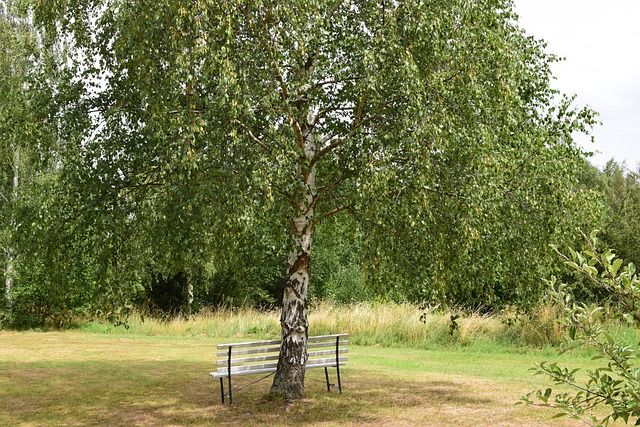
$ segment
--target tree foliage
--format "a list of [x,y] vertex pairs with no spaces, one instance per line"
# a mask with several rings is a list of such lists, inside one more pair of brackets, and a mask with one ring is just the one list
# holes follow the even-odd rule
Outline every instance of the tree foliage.
[[23,191],[35,174],[34,164],[39,160],[36,145],[38,140],[43,138],[45,129],[38,122],[38,105],[29,89],[32,76],[32,58],[36,44],[35,33],[28,20],[25,11],[19,9],[11,0],[0,4],[0,136],[0,213],[0,264],[4,267],[2,276],[6,285],[3,297],[8,307],[12,305],[14,285],[18,273],[16,268],[17,260],[20,254],[15,242],[16,230],[20,225],[17,215],[27,191]]
[[[636,353],[633,347],[622,341],[613,338],[604,323],[605,309],[595,304],[590,305],[574,300],[571,293],[567,292],[566,285],[556,285],[554,278],[551,282],[551,294],[564,310],[564,323],[567,333],[565,350],[583,346],[593,347],[598,353],[598,358],[607,363],[587,372],[587,380],[580,379],[577,368],[562,367],[555,363],[540,362],[533,370],[537,374],[546,376],[557,385],[569,385],[574,391],[553,395],[552,388],[541,389],[530,393],[523,397],[524,403],[553,406],[563,411],[559,415],[568,415],[574,418],[581,419],[594,426],[606,426],[611,421],[621,419],[627,423],[631,421],[640,424],[640,369],[635,365]],[[569,256],[558,252],[568,266],[576,270],[605,291],[609,296],[609,315],[637,326],[640,322],[638,299],[640,295],[640,281],[633,263],[626,264],[610,250],[601,253],[596,249],[599,244],[595,231],[587,240],[589,249],[583,252],[571,251]],[[600,419],[593,414],[594,409],[603,406],[612,412]]]
[[640,230],[640,178],[637,171],[628,170],[624,164],[619,164],[612,160],[608,162],[601,174],[601,189],[607,200],[608,209],[607,222],[602,231],[601,238],[606,244],[614,249],[625,260],[640,265],[640,241],[638,237]]
[[[509,1],[368,3],[364,2],[290,3],[286,7],[268,2],[197,2],[187,7],[180,2],[128,3],[70,2],[35,9],[40,19],[74,35],[75,48],[92,61],[77,65],[85,95],[83,102],[67,107],[93,137],[80,144],[68,144],[69,176],[87,192],[83,197],[95,205],[117,200],[120,218],[135,217],[136,224],[148,223],[157,252],[196,260],[191,254],[178,255],[176,248],[209,248],[219,243],[223,254],[251,229],[280,224],[297,215],[298,202],[305,190],[299,171],[317,167],[314,222],[341,209],[355,211],[371,262],[370,277],[379,277],[377,266],[403,246],[410,257],[390,262],[424,276],[410,284],[424,283],[430,294],[490,304],[511,300],[533,282],[526,278],[540,268],[530,261],[545,250],[546,242],[572,226],[565,219],[580,203],[568,195],[578,153],[571,141],[571,132],[591,124],[590,112],[573,110],[567,98],[553,108],[555,94],[550,85],[549,63],[556,58],[543,52],[544,44],[527,36],[516,24]],[[318,145],[314,158],[305,159],[295,141],[310,113],[316,114],[313,129]],[[481,289],[494,289],[493,296],[480,296]],[[131,229],[133,221],[124,221],[118,227]],[[280,238],[278,251],[288,244]]]

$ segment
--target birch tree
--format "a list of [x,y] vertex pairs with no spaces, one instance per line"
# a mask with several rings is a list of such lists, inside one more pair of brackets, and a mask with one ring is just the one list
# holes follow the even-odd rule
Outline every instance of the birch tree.
[[[46,194],[50,178],[55,177],[55,166],[59,164],[48,150],[54,147],[56,129],[45,117],[56,108],[53,92],[58,77],[46,63],[59,59],[52,50],[46,50],[33,24],[31,12],[23,2],[11,0],[0,0],[0,263],[3,267],[4,299],[0,320],[3,325],[16,324],[16,311],[21,311],[20,294],[24,294],[23,274],[32,274],[42,265],[37,255],[42,254],[42,242],[30,231],[42,227],[43,218],[53,216],[51,211],[45,213],[46,208],[63,202]],[[40,217],[34,213],[40,211]]]
[[[517,188],[517,177],[524,173],[532,178],[564,169],[541,168],[548,159],[579,157],[570,133],[587,127],[592,120],[591,112],[574,110],[569,99],[557,101],[550,85],[549,63],[556,59],[544,52],[544,44],[527,36],[519,27],[510,0],[406,0],[400,1],[292,0],[285,3],[265,0],[159,1],[42,0],[34,10],[45,31],[61,40],[73,39],[76,72],[85,89],[81,103],[67,105],[67,112],[88,118],[83,143],[66,147],[76,165],[70,177],[101,201],[106,197],[128,204],[129,223],[155,220],[142,207],[173,195],[192,194],[192,198],[179,197],[172,226],[210,237],[221,252],[235,246],[245,228],[275,221],[288,236],[289,246],[282,298],[282,346],[271,392],[290,400],[303,397],[308,328],[307,314],[314,235],[317,225],[339,213],[350,212],[364,225],[379,224],[407,217],[411,233],[388,232],[370,238],[395,242],[399,251],[379,255],[400,258],[420,247],[420,239],[430,239],[428,221],[436,218],[435,200],[457,199],[464,212],[478,212],[487,201],[502,197]],[[480,226],[464,228],[471,242],[482,238]],[[426,223],[411,221],[414,213]]]
[[11,308],[15,269],[15,250],[12,240],[12,233],[17,224],[14,212],[18,197],[22,161],[21,152],[26,145],[31,126],[26,119],[29,108],[25,88],[29,64],[27,44],[31,35],[24,18],[17,15],[12,2],[0,2],[0,136],[0,193],[0,232],[4,264],[4,295],[7,308]]

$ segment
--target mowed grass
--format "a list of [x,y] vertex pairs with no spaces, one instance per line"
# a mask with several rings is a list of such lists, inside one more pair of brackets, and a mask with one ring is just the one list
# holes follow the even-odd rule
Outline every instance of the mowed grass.
[[[322,370],[311,370],[307,372],[306,399],[285,410],[284,403],[267,399],[271,379],[264,380],[234,395],[234,406],[220,405],[219,383],[207,375],[215,366],[215,345],[219,342],[255,340],[255,336],[231,336],[224,338],[212,338],[203,334],[196,336],[175,336],[142,334],[112,329],[110,333],[79,331],[57,332],[0,332],[0,426],[213,426],[222,425],[403,426],[580,426],[577,420],[551,418],[557,411],[514,404],[522,394],[545,385],[543,377],[533,377],[529,371],[534,361],[571,359],[572,365],[590,366],[588,355],[556,357],[545,350],[528,351],[488,350],[481,346],[425,349],[419,348],[349,345],[349,363],[342,371],[344,393],[326,392]],[[242,377],[234,381],[236,389],[258,378]]]

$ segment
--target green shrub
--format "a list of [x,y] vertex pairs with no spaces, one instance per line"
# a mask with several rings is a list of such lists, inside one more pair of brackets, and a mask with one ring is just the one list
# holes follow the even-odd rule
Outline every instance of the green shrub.
[[[584,346],[594,349],[603,363],[594,370],[587,372],[586,379],[577,375],[579,369],[560,366],[556,363],[539,362],[533,370],[536,374],[545,375],[557,385],[570,386],[574,391],[553,395],[553,388],[540,389],[523,396],[524,403],[555,407],[562,410],[559,416],[567,415],[580,419],[593,426],[605,426],[618,419],[640,425],[640,369],[634,363],[636,356],[636,348],[619,334],[615,336],[609,326],[614,318],[637,327],[640,323],[640,280],[632,263],[623,268],[623,261],[610,250],[600,253],[596,250],[598,241],[595,232],[588,240],[589,248],[586,252],[571,251],[570,256],[560,255],[568,265],[602,288],[610,295],[607,310],[601,306],[576,302],[564,284],[556,285],[555,279],[551,279],[551,294],[563,309],[562,325],[566,334],[563,351]],[[600,419],[592,413],[598,407],[608,408],[609,414]],[[631,338],[637,343],[637,337],[634,333]]]

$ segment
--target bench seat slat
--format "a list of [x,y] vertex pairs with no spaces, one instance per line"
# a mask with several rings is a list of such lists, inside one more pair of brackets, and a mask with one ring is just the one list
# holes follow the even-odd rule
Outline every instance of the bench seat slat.
[[[273,355],[257,356],[253,357],[239,358],[236,359],[232,357],[232,365],[237,364],[244,364],[262,361],[274,360],[278,360],[279,357],[277,353]],[[228,365],[228,359],[220,359],[217,361],[217,365]]]
[[333,339],[333,343],[337,337],[343,338],[344,337],[348,337],[348,334],[344,334],[325,335],[319,336],[312,336],[307,339],[310,341],[317,341]]
[[[265,347],[261,348],[256,346],[253,348],[247,348],[240,350],[236,350],[236,346],[233,344],[232,351],[232,358],[237,355],[246,355],[267,353],[274,352],[279,352],[280,347]],[[308,349],[320,348],[324,348],[335,347],[335,341],[331,342],[308,342]],[[228,345],[226,346],[227,350],[217,352],[217,357],[228,357]],[[345,340],[340,342],[341,345],[347,345],[349,341]],[[270,341],[263,342],[266,345],[271,345],[275,342]],[[276,340],[275,345],[280,343]]]
[[232,343],[222,344],[218,344],[217,347],[220,350],[224,349],[228,349],[228,347],[240,348],[253,347],[269,345],[276,344],[280,344],[280,339],[276,340],[261,341],[253,342]]
[[[330,341],[324,342],[315,342],[309,341],[308,344],[308,348],[317,348],[330,347],[334,348],[336,347],[336,343],[335,341],[329,342]],[[348,343],[347,339],[343,341],[340,341],[340,346],[341,348],[344,344],[346,346]]]
[[[251,364],[239,366],[231,366],[231,373],[233,374],[245,371],[253,371],[260,370],[268,368],[276,368],[278,363],[265,363],[263,364]],[[334,366],[336,362],[335,356],[330,358],[323,358],[313,359],[307,360],[306,368],[310,368],[326,366]],[[344,364],[348,360],[348,356],[341,356],[337,359],[340,364]],[[227,373],[228,368],[226,367],[217,368],[217,372]]]
[[[313,351],[308,353],[309,360],[313,360],[313,359],[318,357],[319,356],[331,356],[331,355],[335,356],[336,352],[335,348],[334,350]],[[340,348],[338,351],[339,354],[344,354],[348,352],[348,348]]]
[[[254,348],[243,350],[235,350],[235,346],[232,350],[232,357],[236,355],[248,355],[252,354],[271,353],[280,351],[280,346],[274,347]],[[228,350],[224,351],[217,352],[217,357],[224,357],[228,356]]]
[[[336,365],[336,358],[335,357],[331,358],[318,359],[308,360],[306,365],[306,369],[320,367],[330,367]],[[348,360],[348,356],[342,356],[338,358],[338,361],[341,366],[345,364]]]
[[[280,344],[281,340],[276,340],[260,341],[252,342],[234,343],[218,344],[217,347],[219,350],[228,349],[228,347],[241,348],[262,346],[266,345],[275,344]],[[330,342],[334,343],[337,337],[344,338],[348,337],[348,334],[337,334],[333,335],[313,336],[307,338],[309,342],[333,340]],[[341,339],[341,343],[343,342]]]
[[[251,365],[236,367],[232,367],[231,372],[231,376],[239,376],[275,372],[277,368],[277,363],[269,363],[271,364]],[[307,369],[326,367],[336,367],[336,362],[335,358],[328,358],[326,359],[317,359],[312,361],[308,361],[306,368]],[[227,368],[218,368],[217,372],[211,372],[210,375],[216,378],[224,377],[228,377],[228,372]],[[345,365],[348,360],[348,356],[339,357],[339,365],[341,366]]]
[[[277,369],[277,363],[266,363],[264,364],[257,364],[238,366],[231,366],[231,372],[233,376],[242,372],[252,372],[261,371],[265,369]],[[336,362],[336,358],[325,358],[319,359],[308,360],[306,366],[307,369],[311,368],[329,366],[335,366]],[[348,360],[348,356],[342,356],[337,359],[341,365],[345,364]],[[226,374],[228,371],[228,367],[222,367],[217,369],[218,373]]]
[[[275,367],[271,368],[266,368],[253,371],[233,372],[232,370],[232,377],[239,376],[254,374],[263,374],[277,371]],[[225,370],[224,372],[220,371],[220,372],[216,371],[209,374],[215,378],[226,378],[229,376]]]
[[[232,358],[232,364],[247,364],[261,361],[278,360],[279,356],[276,354],[272,355],[267,355],[250,357],[242,358]],[[324,350],[320,351],[314,351],[308,353],[309,361],[320,356],[328,356],[335,355],[336,351],[334,350]],[[228,365],[228,361],[225,357],[225,359],[217,359],[217,365]],[[348,352],[348,348],[340,348],[338,351],[339,354],[344,354]]]

